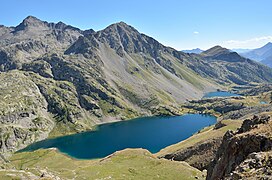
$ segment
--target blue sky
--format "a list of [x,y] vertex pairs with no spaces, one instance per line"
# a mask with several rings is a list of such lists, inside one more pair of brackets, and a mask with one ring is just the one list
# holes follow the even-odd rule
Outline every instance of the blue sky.
[[123,21],[133,26],[141,32],[153,37],[165,45],[178,49],[190,49],[198,47],[205,49],[215,45],[220,45],[229,48],[255,48],[263,45],[268,42],[272,41],[272,15],[271,10],[272,4],[272,0],[164,0],[166,1],[158,0],[155,1],[145,0],[132,1],[126,0],[38,0],[2,0],[1,4],[0,19],[0,24],[8,26],[14,26],[18,24],[28,15],[32,15],[49,22],[55,22],[62,21],[68,24],[84,29],[89,29],[100,30],[113,23]]

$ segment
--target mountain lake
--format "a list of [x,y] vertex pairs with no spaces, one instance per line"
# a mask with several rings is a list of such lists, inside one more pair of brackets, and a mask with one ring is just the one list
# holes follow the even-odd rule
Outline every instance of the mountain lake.
[[169,117],[164,116],[158,117],[143,117],[130,120],[98,125],[95,131],[91,131],[49,139],[37,142],[30,145],[24,149],[18,152],[27,151],[33,151],[42,148],[56,148],[61,152],[77,159],[92,159],[105,157],[117,151],[127,148],[143,148],[149,150],[150,152],[155,153],[168,146],[179,142],[188,138],[205,127],[215,124],[217,121],[216,117],[208,115],[196,114],[185,114],[185,115]]

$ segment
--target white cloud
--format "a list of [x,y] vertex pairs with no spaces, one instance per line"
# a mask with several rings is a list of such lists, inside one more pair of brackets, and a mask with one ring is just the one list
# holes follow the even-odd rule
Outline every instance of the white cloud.
[[198,34],[200,33],[197,31],[192,32],[197,35]]
[[263,37],[258,37],[245,40],[229,40],[222,43],[227,47],[236,48],[255,48],[261,46],[262,46],[267,43],[272,41],[272,36],[261,36]]

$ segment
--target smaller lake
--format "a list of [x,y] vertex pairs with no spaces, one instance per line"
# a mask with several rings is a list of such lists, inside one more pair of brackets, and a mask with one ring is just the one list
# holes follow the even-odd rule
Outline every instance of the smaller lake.
[[203,98],[219,97],[226,97],[237,96],[241,96],[239,95],[234,93],[222,91],[218,91],[216,92],[210,92],[204,95]]
[[91,131],[52,139],[48,139],[33,144],[20,151],[31,151],[43,148],[50,148],[54,147],[59,149],[62,152],[70,156],[81,159],[86,159],[101,158],[123,149],[128,148],[143,148],[148,150],[153,153],[155,153],[168,146],[179,142],[191,136],[203,128],[215,124],[217,120],[215,116],[196,114],[186,114],[186,115],[171,117],[145,117],[127,121],[124,121],[99,125],[97,131]]
[[260,101],[260,104],[268,104],[268,103],[264,101]]

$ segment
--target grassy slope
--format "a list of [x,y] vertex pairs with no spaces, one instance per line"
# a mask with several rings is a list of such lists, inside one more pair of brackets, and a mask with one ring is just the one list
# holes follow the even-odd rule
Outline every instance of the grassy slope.
[[0,175],[1,179],[12,179],[12,173],[16,177],[28,176],[33,175],[39,176],[44,172],[54,178],[58,177],[66,179],[73,179],[71,178],[82,179],[86,178],[89,179],[185,179],[195,179],[196,175],[199,179],[203,179],[203,173],[183,162],[176,162],[163,159],[156,159],[151,153],[146,150],[140,149],[128,149],[114,153],[114,154],[106,158],[99,160],[78,160],[72,159],[52,149],[48,149],[46,150],[40,150],[33,152],[27,152],[15,154],[13,156],[10,160],[12,166],[16,167],[16,171],[0,171]]
[[223,136],[227,130],[235,130],[242,125],[242,120],[224,120],[221,122],[227,126],[217,129],[214,129],[214,125],[209,127],[205,128],[198,133],[183,141],[173,145],[167,147],[161,150],[160,152],[156,153],[156,156],[160,157],[170,153],[175,153],[173,152],[179,151],[186,148],[196,145],[198,143],[200,143],[214,138],[223,137]]

